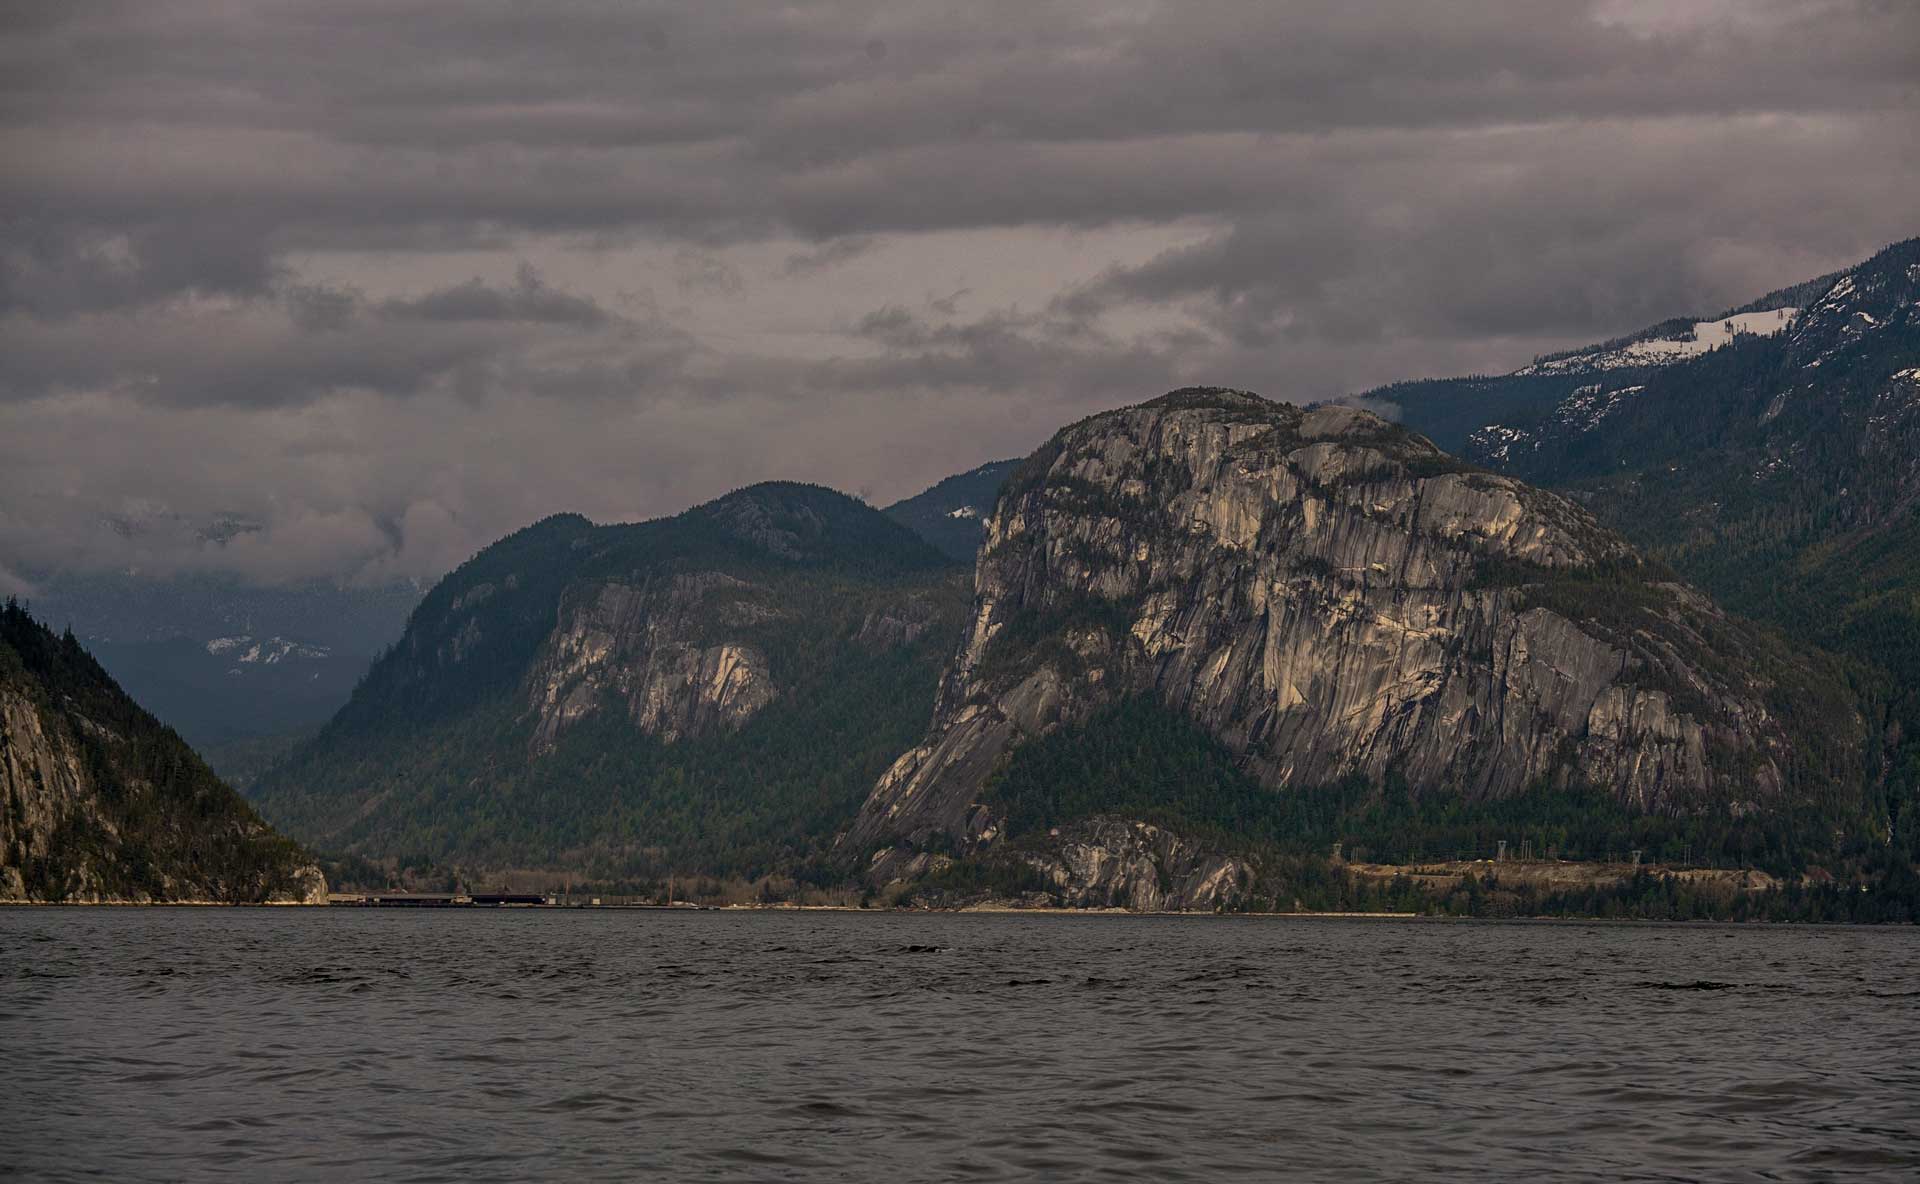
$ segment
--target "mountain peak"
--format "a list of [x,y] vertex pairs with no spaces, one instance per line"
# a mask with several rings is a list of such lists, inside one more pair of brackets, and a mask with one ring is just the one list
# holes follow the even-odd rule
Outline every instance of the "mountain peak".
[[912,570],[943,565],[947,561],[932,545],[865,502],[822,485],[771,480],[736,490],[689,512],[717,523],[731,538],[774,557],[795,563],[829,563],[851,560],[863,565],[874,563]]
[[1252,392],[1233,388],[1196,386],[1174,390],[1141,404],[1141,408],[1197,408],[1213,406],[1241,408],[1273,408],[1280,405]]
[[1303,438],[1311,440],[1342,440],[1374,438],[1397,430],[1394,425],[1374,413],[1361,408],[1343,404],[1324,404],[1307,410],[1301,419],[1298,430]]

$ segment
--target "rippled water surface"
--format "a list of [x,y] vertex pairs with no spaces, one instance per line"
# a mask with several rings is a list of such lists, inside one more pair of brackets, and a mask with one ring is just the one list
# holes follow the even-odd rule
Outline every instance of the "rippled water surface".
[[372,910],[0,909],[0,1176],[54,1179],[1201,1179],[1920,1179],[1920,937],[1913,930],[1071,916]]

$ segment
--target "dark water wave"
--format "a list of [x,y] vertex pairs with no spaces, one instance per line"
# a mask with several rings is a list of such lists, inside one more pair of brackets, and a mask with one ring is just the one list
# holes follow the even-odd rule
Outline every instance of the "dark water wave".
[[1920,1177],[1919,934],[1909,930],[1032,916],[0,909],[0,1049],[6,1069],[0,1177],[94,1179],[1218,1180],[1222,1179],[1901,1180]]

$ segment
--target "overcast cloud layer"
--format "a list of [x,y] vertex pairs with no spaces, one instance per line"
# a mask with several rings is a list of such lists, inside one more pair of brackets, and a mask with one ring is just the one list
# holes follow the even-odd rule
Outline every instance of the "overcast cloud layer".
[[1709,314],[1920,232],[1920,6],[1901,0],[1670,3],[925,4],[317,3],[62,3],[0,9],[0,583],[60,566],[227,567],[258,580],[432,578],[503,532],[562,509],[609,521],[665,514],[757,479],[804,478],[890,501],[986,459],[1028,451],[1059,423],[1189,382],[1237,386],[1303,402],[1419,375],[1512,370],[1543,350],[1607,337],[1675,314]]

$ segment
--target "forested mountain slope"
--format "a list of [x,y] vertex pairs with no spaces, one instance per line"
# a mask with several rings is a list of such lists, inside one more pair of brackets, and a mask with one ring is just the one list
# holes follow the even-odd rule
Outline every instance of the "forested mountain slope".
[[217,779],[185,743],[130,699],[70,634],[57,637],[12,600],[0,609],[0,900],[291,902],[324,901],[326,886],[317,867],[299,847],[272,832],[236,793]]
[[599,527],[578,516],[555,516],[495,543],[443,580],[416,610],[400,643],[381,659],[326,731],[263,780],[256,796],[266,814],[324,850],[379,858],[425,853],[437,862],[475,868],[552,867],[595,876],[644,878],[688,871],[750,875],[805,859],[846,822],[874,777],[925,726],[938,673],[964,612],[966,573],[904,527],[851,498],[817,486],[770,484],[750,487],[667,520]]
[[1903,850],[1920,855],[1920,618],[1920,241],[1910,239],[1831,279],[1781,333],[1749,337],[1616,390],[1609,380],[1542,417],[1493,425],[1475,435],[1468,456],[1530,480],[1559,487],[1735,611],[1772,622],[1878,672],[1865,691],[1869,716],[1887,738],[1886,803]]

